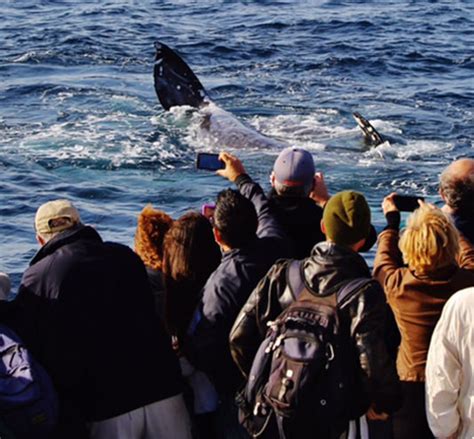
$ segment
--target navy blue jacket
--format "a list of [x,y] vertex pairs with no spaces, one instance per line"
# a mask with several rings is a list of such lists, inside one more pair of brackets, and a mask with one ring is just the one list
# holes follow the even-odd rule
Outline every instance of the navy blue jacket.
[[278,258],[290,256],[288,239],[272,212],[268,201],[261,187],[252,181],[248,175],[242,175],[236,181],[239,191],[254,204],[258,217],[258,227],[256,239],[244,248],[236,248],[224,253],[220,264],[210,277],[203,288],[202,299],[194,316],[191,326],[191,358],[197,366],[211,377],[221,395],[234,392],[240,384],[242,377],[231,359],[228,338],[231,329],[236,317],[259,281]]
[[72,423],[80,419],[85,422],[103,420],[172,396],[181,392],[180,370],[170,342],[154,310],[153,298],[144,265],[136,254],[126,246],[104,242],[93,228],[81,225],[58,234],[40,249],[24,274],[16,301],[16,313],[11,325],[52,377],[60,399],[63,423]]

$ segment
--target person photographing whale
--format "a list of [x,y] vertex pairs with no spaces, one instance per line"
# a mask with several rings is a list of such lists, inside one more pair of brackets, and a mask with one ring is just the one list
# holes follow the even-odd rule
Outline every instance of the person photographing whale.
[[[313,158],[310,152],[304,149],[295,147],[289,147],[282,150],[275,161],[270,177],[271,188],[268,197],[278,220],[293,243],[295,256],[298,260],[309,256],[314,245],[327,239],[319,226],[323,216],[323,209],[330,197],[329,192],[326,186],[323,173],[316,170]],[[369,236],[361,251],[368,251],[376,241],[376,230],[371,226]]]
[[233,155],[223,151],[218,157],[225,165],[224,169],[217,170],[217,174],[236,184],[238,190],[226,189],[218,193],[213,218],[213,229],[214,237],[222,252],[221,262],[203,287],[202,295],[189,330],[189,338],[190,360],[201,370],[207,373],[216,386],[221,402],[217,419],[223,424],[220,429],[222,437],[246,437],[237,420],[237,412],[234,403],[234,395],[242,380],[241,376],[231,359],[228,340],[230,330],[239,312],[258,282],[277,259],[290,256],[288,239],[278,222],[262,189],[247,173],[241,161]]

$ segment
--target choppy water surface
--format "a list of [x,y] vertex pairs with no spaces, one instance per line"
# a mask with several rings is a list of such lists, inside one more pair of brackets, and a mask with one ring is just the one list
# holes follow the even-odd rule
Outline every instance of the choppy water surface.
[[[213,198],[226,185],[219,177],[194,169],[195,151],[214,149],[207,139],[199,136],[195,119],[182,109],[166,114],[155,97],[152,74],[155,39],[177,49],[197,74],[215,102],[266,135],[312,150],[318,169],[324,172],[331,192],[351,188],[363,191],[371,202],[377,228],[383,226],[380,199],[393,190],[422,195],[436,202],[437,178],[442,168],[454,158],[473,155],[474,2],[467,1],[411,2],[288,1],[200,2],[182,1],[166,2],[134,1],[85,2],[79,1],[4,1],[0,7],[0,78],[0,270],[10,272],[16,285],[36,249],[32,226],[35,209],[50,198],[70,197],[80,208],[84,221],[95,225],[106,239],[132,244],[136,215],[148,201],[176,216]],[[249,145],[237,151],[252,175],[267,187],[268,175],[278,150],[259,150]],[[368,151],[350,113],[360,111],[382,133],[391,137],[393,142]]]

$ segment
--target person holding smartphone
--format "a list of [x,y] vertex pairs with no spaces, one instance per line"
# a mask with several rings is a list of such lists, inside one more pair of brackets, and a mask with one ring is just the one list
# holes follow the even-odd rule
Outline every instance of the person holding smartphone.
[[[314,246],[318,243],[327,240],[321,229],[319,225],[322,219],[324,206],[331,197],[325,183],[324,176],[321,172],[316,172],[313,158],[310,152],[304,149],[295,147],[289,147],[282,150],[275,161],[270,177],[271,189],[268,195],[271,204],[274,209],[277,219],[293,243],[296,258],[301,259],[309,256]],[[371,225],[370,234],[362,251],[368,251],[376,241],[376,229]]]
[[389,304],[393,311],[401,336],[401,342],[397,357],[397,369],[402,385],[404,400],[402,408],[393,415],[394,439],[427,438],[433,437],[428,426],[425,410],[425,368],[430,339],[445,303],[456,291],[474,285],[474,250],[467,240],[461,237],[448,216],[437,207],[420,201],[419,206],[408,218],[406,230],[399,236],[400,211],[396,203],[396,194],[392,193],[383,200],[382,206],[387,222],[386,228],[379,236],[378,247],[374,263],[374,276],[382,285]]
[[220,437],[249,437],[239,424],[234,399],[235,393],[242,383],[243,378],[231,358],[228,337],[234,321],[248,297],[259,281],[277,259],[291,256],[288,238],[276,219],[273,211],[262,189],[247,173],[241,161],[233,155],[223,151],[218,157],[224,164],[224,169],[217,170],[217,174],[236,184],[238,189],[225,189],[218,194],[213,215],[213,229],[214,237],[222,252],[222,257],[219,265],[211,275],[202,290],[201,298],[193,317],[188,333],[188,349],[191,361],[211,378],[217,389],[221,403],[218,412]]

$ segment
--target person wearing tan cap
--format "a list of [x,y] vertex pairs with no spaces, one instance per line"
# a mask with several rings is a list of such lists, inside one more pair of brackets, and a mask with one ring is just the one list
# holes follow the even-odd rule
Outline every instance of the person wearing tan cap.
[[79,212],[77,210],[70,201],[63,199],[53,200],[40,206],[36,213],[35,220],[35,228],[39,244],[43,245],[59,233],[63,231],[71,228],[81,223]]
[[51,376],[60,400],[60,417],[55,438],[68,439],[90,438],[94,439],[175,438],[191,438],[189,417],[183,401],[179,366],[170,341],[154,309],[153,298],[143,262],[131,249],[123,245],[103,241],[95,229],[82,223],[79,212],[69,200],[54,200],[40,206],[35,216],[35,231],[41,247],[23,276],[16,300],[17,310],[12,326]]

